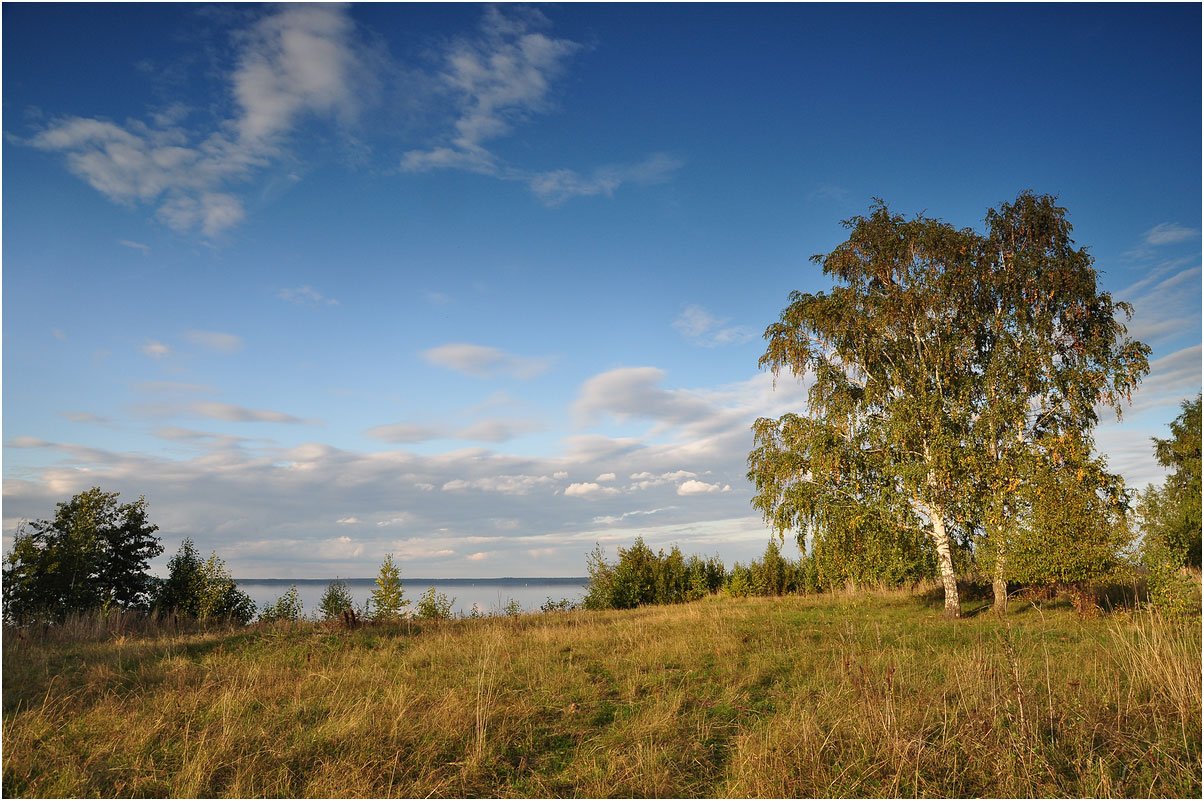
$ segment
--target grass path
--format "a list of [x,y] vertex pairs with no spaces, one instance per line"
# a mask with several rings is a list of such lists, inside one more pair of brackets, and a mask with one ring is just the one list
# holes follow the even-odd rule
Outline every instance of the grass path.
[[1003,624],[986,614],[950,623],[922,601],[902,593],[857,598],[711,599],[683,606],[596,613],[578,612],[344,632],[315,625],[64,645],[40,645],[5,636],[3,659],[3,791],[6,796],[343,797],[506,796],[670,797],[980,796],[1199,797],[1201,789],[1200,627],[1123,614],[1083,621],[1064,608],[1019,607]]

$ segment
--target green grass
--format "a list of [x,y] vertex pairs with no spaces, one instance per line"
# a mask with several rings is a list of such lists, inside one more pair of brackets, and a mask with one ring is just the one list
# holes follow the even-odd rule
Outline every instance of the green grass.
[[900,592],[857,597],[725,599],[621,612],[580,612],[341,631],[317,625],[53,644],[5,636],[3,659],[3,792],[9,796],[238,796],[339,797],[502,796],[676,797],[979,796],[1199,797],[1201,791],[1200,622],[1173,623],[1126,612],[1083,621],[1063,605],[1017,605],[1004,622],[984,613],[955,622],[942,619],[939,606]]

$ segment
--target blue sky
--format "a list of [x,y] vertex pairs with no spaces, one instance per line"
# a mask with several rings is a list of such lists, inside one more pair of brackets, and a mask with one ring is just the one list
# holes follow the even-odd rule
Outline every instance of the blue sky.
[[50,516],[55,503],[93,485],[147,499],[170,556],[184,535],[221,554],[239,577],[368,576],[391,551],[411,576],[580,575],[595,541],[612,549],[642,534],[650,544],[744,560],[761,552],[769,533],[751,507],[745,464],[753,419],[803,408],[803,388],[757,371],[762,334],[795,290],[818,291],[829,285],[807,258],[843,241],[840,220],[865,211],[875,195],[903,214],[922,213],[981,230],[985,211],[1027,189],[1058,195],[1113,295],[1136,305],[1131,332],[1154,348],[1152,371],[1121,424],[1106,415],[1096,444],[1133,487],[1163,478],[1149,445],[1201,386],[1201,13],[1199,5],[606,5],[484,6],[22,5],[3,6],[3,405],[5,545],[21,519]]

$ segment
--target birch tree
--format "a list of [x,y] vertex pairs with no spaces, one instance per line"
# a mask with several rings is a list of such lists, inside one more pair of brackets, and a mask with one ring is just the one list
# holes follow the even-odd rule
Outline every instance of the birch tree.
[[[1113,409],[1118,417],[1148,369],[1149,347],[1126,336],[1132,307],[1098,288],[1098,274],[1088,250],[1075,247],[1066,209],[1057,205],[1056,198],[1027,192],[989,212],[976,294],[976,363],[981,395],[976,402],[973,458],[977,460],[979,516],[983,526],[982,557],[992,570],[996,612],[1002,612],[1006,603],[1006,579],[1013,573],[1033,579],[1031,558],[1019,573],[1008,568],[1013,551],[1033,549],[1016,540],[1044,536],[1052,529],[1070,530],[1064,525],[1049,524],[1037,532],[1027,522],[1030,518],[1049,519],[1051,510],[1037,508],[1046,503],[1058,504],[1054,497],[1037,492],[1054,474],[1067,496],[1098,495],[1100,503],[1088,503],[1080,509],[1123,511],[1123,484],[1092,451],[1099,406]],[[1100,519],[1088,528],[1099,535],[1099,542],[1077,539],[1082,552],[1108,549],[1114,527]],[[1085,575],[1067,566],[1078,559],[1063,551],[1047,557],[1050,576]],[[1054,514],[1068,515],[1074,504],[1064,504]]]
[[946,616],[961,616],[954,566],[954,541],[963,450],[969,440],[974,404],[975,331],[963,319],[975,313],[974,281],[981,241],[974,232],[921,216],[907,221],[877,199],[868,216],[844,221],[850,237],[830,253],[811,259],[838,283],[829,293],[793,293],[779,320],[766,329],[767,348],[759,363],[779,377],[783,370],[811,381],[806,414],[760,419],[754,425],[754,448],[749,458],[749,476],[757,488],[753,503],[778,530],[838,527],[851,531],[871,520],[926,533],[931,538],[944,591]]
[[[951,531],[978,532],[977,548],[994,569],[997,605],[1006,594],[1009,557],[1020,538],[1039,539],[1055,528],[1056,502],[1045,490],[1053,484],[1084,499],[1080,507],[1112,516],[1123,503],[1123,486],[1091,452],[1100,405],[1119,411],[1148,369],[1149,347],[1128,338],[1122,320],[1132,309],[1099,289],[1093,261],[1085,249],[1075,248],[1065,210],[1051,197],[1024,192],[1013,202],[987,212],[987,235],[922,217],[906,221],[877,200],[869,215],[844,222],[850,237],[829,254],[812,258],[838,283],[829,294],[793,294],[778,323],[769,326],[761,366],[811,380],[806,414],[756,421],[749,476],[758,490],[753,502],[779,530],[813,528],[857,539],[862,531],[923,529],[932,540],[949,616],[959,615]],[[1033,573],[1033,559],[1025,558],[1025,573]],[[1051,576],[1083,572],[1052,569]]]

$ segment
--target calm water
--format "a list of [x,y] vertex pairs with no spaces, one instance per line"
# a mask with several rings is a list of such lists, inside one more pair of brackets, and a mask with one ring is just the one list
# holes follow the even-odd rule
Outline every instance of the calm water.
[[[475,603],[482,614],[498,613],[513,599],[526,611],[537,611],[550,598],[554,601],[565,599],[578,604],[584,597],[587,578],[565,578],[413,579],[403,578],[402,584],[406,599],[411,602],[411,609],[430,586],[454,600],[453,613],[467,616]],[[315,613],[330,579],[247,579],[237,581],[238,587],[255,601],[257,610],[261,610],[295,585],[302,601],[304,614],[309,617]],[[358,606],[362,605],[376,586],[373,578],[343,579]]]

